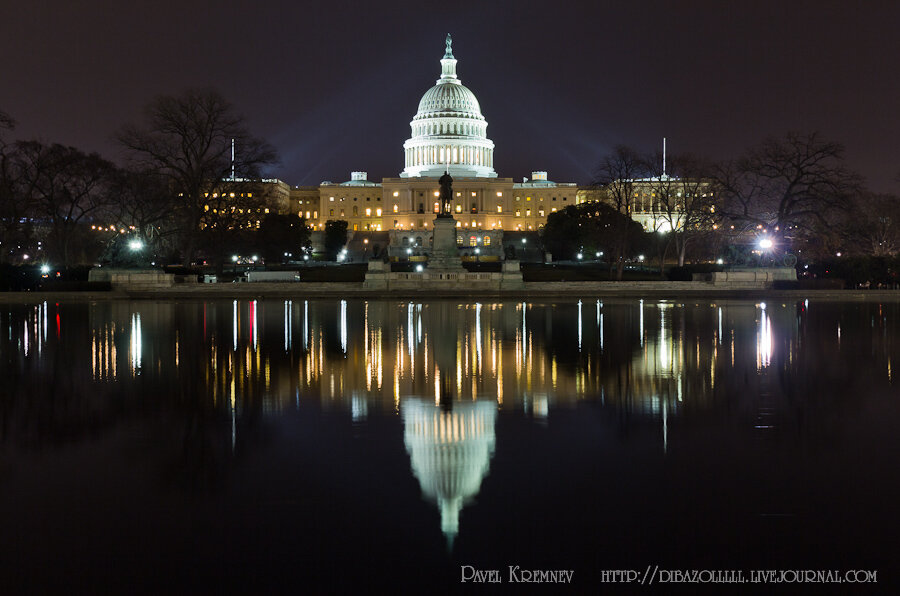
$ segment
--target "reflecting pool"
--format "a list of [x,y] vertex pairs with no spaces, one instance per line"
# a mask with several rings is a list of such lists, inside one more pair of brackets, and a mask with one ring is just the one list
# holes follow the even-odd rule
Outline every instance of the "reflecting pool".
[[896,580],[900,526],[900,398],[895,371],[900,353],[900,303],[607,300],[589,299],[549,302],[301,300],[154,301],[0,305],[0,576],[7,591],[98,590],[169,592],[339,590],[364,586],[431,587],[439,593],[460,589],[461,565],[484,569],[521,569],[574,570],[573,584],[599,587],[603,570],[659,567],[701,569],[878,569],[880,584]]

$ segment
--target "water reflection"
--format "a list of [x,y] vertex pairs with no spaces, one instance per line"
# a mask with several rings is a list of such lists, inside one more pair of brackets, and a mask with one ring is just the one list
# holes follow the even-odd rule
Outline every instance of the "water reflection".
[[440,511],[442,531],[451,550],[459,529],[459,516],[463,506],[478,494],[483,479],[487,475],[495,444],[496,407],[492,402],[482,401],[455,404],[450,408],[411,397],[403,402],[404,442],[410,457],[412,469],[426,498],[435,503]]
[[733,431],[779,440],[785,436],[833,436],[845,415],[863,407],[853,396],[891,390],[900,334],[898,304],[869,304],[630,301],[576,300],[544,304],[524,302],[309,301],[300,299],[271,301],[42,303],[29,306],[5,306],[0,313],[0,371],[5,384],[0,407],[0,442],[44,446],[103,432],[129,416],[155,418],[170,444],[167,477],[190,483],[221,484],[232,459],[266,433],[266,420],[308,404],[362,425],[377,416],[399,416],[412,469],[424,495],[440,509],[442,531],[451,542],[458,532],[460,511],[478,492],[494,453],[497,413],[524,413],[534,424],[552,425],[555,411],[587,402],[611,414],[607,420],[626,438],[639,429],[653,433],[655,450],[665,457],[686,435],[692,421],[727,417]]

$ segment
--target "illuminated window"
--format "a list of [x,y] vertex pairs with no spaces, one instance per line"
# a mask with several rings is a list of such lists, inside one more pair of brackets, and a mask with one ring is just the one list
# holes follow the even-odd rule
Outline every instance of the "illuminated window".
[[334,202],[335,198],[336,197],[331,196],[330,198],[329,196],[329,200],[332,202]]
[[399,192],[398,191],[394,191],[393,194],[394,197],[398,197],[399,196]]
[[433,193],[435,197],[436,197],[440,196],[440,192],[438,191],[434,191],[434,193]]
[[472,191],[474,192],[471,192],[471,196],[475,197],[476,196],[476,192]]
[[530,209],[526,209],[526,217],[530,217],[531,215],[531,209],[529,208]]
[[499,191],[496,193],[497,197],[502,197],[503,193]]
[[470,240],[469,242],[470,246],[476,246],[478,242],[477,241],[477,237],[475,236],[470,236]]
[[515,216],[517,217],[521,217],[521,210],[516,209]]
[[379,216],[379,218],[382,214],[382,209],[380,208],[376,208],[376,216]]
[[307,211],[305,215],[306,219],[310,219],[310,215],[311,215],[309,211]]
[[365,213],[367,217],[370,217],[372,212],[371,208],[366,208]]
[[252,196],[252,193],[247,193],[247,197],[250,198],[252,198],[253,194]]
[[440,209],[440,203],[438,202],[434,202],[434,206],[433,209],[434,213],[439,213]]
[[[463,238],[461,235],[457,235],[456,240],[457,240],[457,244],[458,246],[462,246],[463,244]],[[458,225],[461,222],[457,222]]]
[[462,208],[461,204],[457,204],[455,207],[455,211],[458,213],[460,213],[462,209]]
[[313,218],[316,219],[318,218],[318,213],[319,212],[315,211],[313,213]]
[[353,226],[353,230],[356,231],[358,231],[359,227],[358,229],[358,224],[354,224]]
[[340,211],[340,216],[343,217],[345,216],[345,209],[342,208]]
[[269,209],[267,208],[265,208],[264,211],[264,213],[268,214],[269,213]]
[[531,197],[526,197],[526,201],[530,201],[532,200]]
[[399,205],[395,204],[393,206],[393,212],[396,213],[398,212],[398,206]]
[[502,213],[502,205],[497,204],[497,211],[498,213]]
[[544,209],[542,206],[538,211],[538,215],[542,217],[545,215]]
[[489,246],[491,244],[491,240],[490,236],[487,235],[483,237],[483,243],[485,246]]

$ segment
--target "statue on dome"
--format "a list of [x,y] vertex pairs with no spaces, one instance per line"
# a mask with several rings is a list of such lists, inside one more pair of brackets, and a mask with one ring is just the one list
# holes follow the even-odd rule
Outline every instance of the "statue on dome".
[[445,41],[446,45],[445,54],[445,58],[453,58],[452,49],[452,39],[450,34],[448,33]]
[[449,172],[445,172],[439,179],[440,189],[440,211],[437,217],[443,217],[445,218],[452,217],[451,203],[452,199],[452,185],[453,179],[449,174]]

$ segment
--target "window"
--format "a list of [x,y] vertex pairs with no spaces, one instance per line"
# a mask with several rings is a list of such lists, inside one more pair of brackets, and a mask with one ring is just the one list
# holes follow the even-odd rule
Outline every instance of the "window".
[[517,217],[521,217],[521,210],[517,209],[515,213],[516,218]]
[[[457,235],[456,240],[458,242],[456,242],[458,246],[462,246],[463,244],[463,238],[461,235]],[[458,224],[460,223],[458,222],[457,222]]]
[[334,216],[334,209],[330,209],[329,211],[329,215],[332,216]]
[[313,217],[314,219],[318,219],[318,212],[316,211],[313,212]]
[[475,236],[470,236],[470,238],[469,245],[474,247],[475,246],[477,245],[477,237]]
[[311,212],[307,211],[305,217],[307,218],[305,219],[310,219],[310,213]]
[[342,208],[340,211],[340,216],[343,217],[345,216],[345,209]]
[[376,208],[376,216],[378,216],[378,217],[382,216],[382,210],[379,206],[379,208]]
[[472,202],[471,205],[471,213],[478,213],[477,204],[476,202]]
[[353,208],[353,216],[358,216],[358,208],[359,207],[355,206]]
[[398,213],[398,206],[399,205],[395,204],[393,206],[393,211],[394,213]]
[[418,208],[418,213],[420,213],[420,214],[424,213],[424,203],[419,203]]
[[531,215],[531,209],[529,208],[530,209],[526,209],[526,217],[530,217]]
[[398,197],[399,196],[399,192],[398,191],[394,191],[393,194],[394,197]]
[[421,236],[417,236],[419,237],[416,237],[416,246],[419,247],[423,246],[423,240]]
[[435,201],[434,204],[433,209],[434,213],[439,213],[440,211],[440,202]]
[[543,207],[540,207],[538,211],[538,215],[542,217],[545,215],[545,212]]
[[402,242],[404,246],[409,244],[409,237],[404,236],[402,240]]
[[489,246],[491,244],[491,240],[490,236],[487,235],[483,237],[483,243],[485,246]]
[[371,217],[372,212],[371,208],[366,208],[365,211],[365,213],[367,217]]
[[329,196],[329,201],[334,203],[335,197],[331,196],[330,198]]
[[461,213],[462,209],[462,208],[461,204],[456,204],[455,209],[455,210],[457,213]]
[[502,213],[502,205],[498,204],[497,207],[497,213]]

